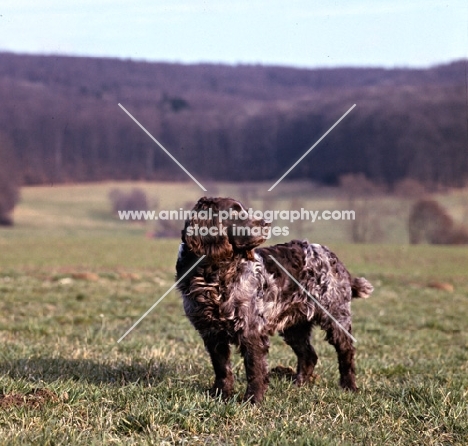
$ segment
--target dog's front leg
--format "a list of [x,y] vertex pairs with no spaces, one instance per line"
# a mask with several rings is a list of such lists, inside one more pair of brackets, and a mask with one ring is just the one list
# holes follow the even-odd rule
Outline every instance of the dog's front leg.
[[211,360],[215,374],[215,381],[210,391],[210,394],[215,397],[221,395],[223,399],[227,399],[232,396],[234,384],[234,380],[230,360],[230,347],[226,333],[209,334],[203,338],[207,350],[210,355]]
[[257,335],[244,337],[240,341],[240,349],[244,360],[247,382],[247,388],[244,397],[244,401],[249,401],[252,403],[257,403],[262,400],[268,384],[268,375],[266,358],[269,348],[269,340],[267,336]]

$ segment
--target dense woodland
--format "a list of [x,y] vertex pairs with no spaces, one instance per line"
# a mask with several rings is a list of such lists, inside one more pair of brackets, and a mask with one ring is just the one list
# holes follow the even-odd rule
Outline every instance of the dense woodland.
[[95,58],[21,55],[0,52],[0,134],[13,154],[22,184],[33,184],[111,179],[186,179],[185,175],[117,105],[122,103],[198,180],[277,180],[353,103],[358,105],[321,144],[307,156],[287,178],[304,179],[335,185],[344,174],[361,173],[374,182],[391,186],[405,178],[412,178],[426,185],[465,185],[468,179],[468,130],[467,61],[460,61],[427,69],[391,69],[365,68],[299,69],[269,66],[189,65]]

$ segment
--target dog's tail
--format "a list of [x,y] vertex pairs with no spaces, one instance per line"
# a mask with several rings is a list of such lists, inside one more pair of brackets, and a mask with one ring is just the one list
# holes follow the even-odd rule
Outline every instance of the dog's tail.
[[370,282],[361,276],[360,278],[354,278],[351,285],[352,289],[352,298],[366,298],[370,297],[371,293],[373,292],[374,288]]

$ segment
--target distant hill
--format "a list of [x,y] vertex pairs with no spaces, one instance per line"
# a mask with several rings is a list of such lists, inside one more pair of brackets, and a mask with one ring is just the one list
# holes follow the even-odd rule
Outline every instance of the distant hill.
[[0,133],[4,133],[14,148],[25,184],[112,179],[157,179],[186,178],[184,174],[117,105],[121,103],[199,180],[273,180],[282,175],[353,103],[358,105],[322,143],[293,170],[288,178],[304,178],[334,185],[344,173],[363,173],[371,180],[391,185],[405,178],[412,178],[429,185],[464,185],[468,178],[468,131],[467,60],[427,69],[338,68],[334,69],[300,69],[270,66],[242,65],[234,66],[201,64],[187,65],[98,58],[23,55],[0,53]]

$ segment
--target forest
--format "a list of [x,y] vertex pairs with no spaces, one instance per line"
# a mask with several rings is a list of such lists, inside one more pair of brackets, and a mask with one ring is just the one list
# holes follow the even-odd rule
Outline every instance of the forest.
[[371,181],[391,188],[403,179],[413,179],[426,186],[464,186],[468,178],[468,129],[467,60],[423,69],[342,68],[304,69],[277,66],[156,63],[143,61],[49,55],[45,56],[0,53],[0,127],[2,159],[15,158],[8,165],[16,165],[18,182],[25,185],[93,181],[112,179],[158,180],[187,179],[186,174],[118,107],[119,102],[199,180],[214,181],[241,181],[276,180],[355,103],[356,108],[289,174],[288,179],[304,179],[328,185],[338,184],[343,175],[362,174]]

